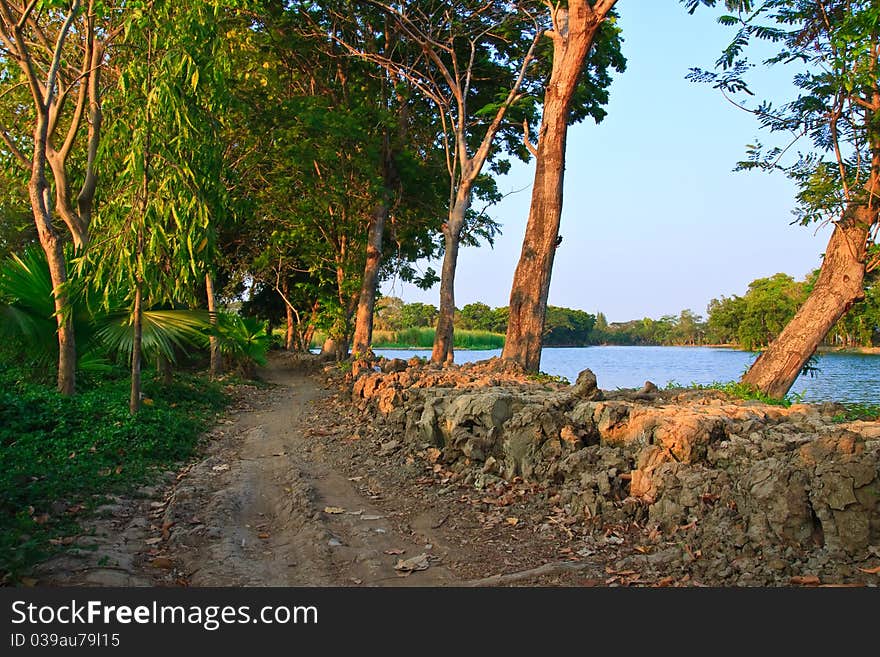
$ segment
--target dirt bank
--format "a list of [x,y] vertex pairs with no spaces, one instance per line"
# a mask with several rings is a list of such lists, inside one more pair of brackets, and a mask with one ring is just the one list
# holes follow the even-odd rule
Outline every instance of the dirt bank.
[[493,490],[521,481],[539,491],[535,498],[550,518],[555,514],[583,534],[588,553],[594,549],[589,542],[609,538],[609,532],[637,552],[628,568],[642,574],[638,564],[663,564],[705,583],[724,585],[771,585],[803,582],[876,583],[880,550],[880,423],[842,421],[841,408],[835,405],[781,407],[734,400],[717,391],[658,390],[650,384],[640,391],[599,391],[592,373],[584,372],[574,387],[536,383],[492,362],[449,368],[432,368],[413,361],[406,368],[385,366],[386,372],[365,372],[348,382],[351,394],[382,440],[399,442],[401,453],[424,462],[446,480],[447,488]]

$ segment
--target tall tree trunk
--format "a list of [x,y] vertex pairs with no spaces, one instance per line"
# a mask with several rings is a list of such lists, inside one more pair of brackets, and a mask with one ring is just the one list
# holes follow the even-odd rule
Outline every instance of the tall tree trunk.
[[458,191],[449,215],[449,219],[443,230],[444,234],[445,251],[441,271],[441,280],[438,318],[433,347],[431,361],[437,364],[450,363],[454,361],[454,315],[455,309],[454,286],[461,235],[466,214],[471,202],[471,187],[462,185]]
[[828,244],[818,278],[810,295],[780,334],[759,357],[743,377],[741,381],[772,397],[781,398],[785,396],[810,357],[829,331],[851,306],[865,297],[863,285],[867,244],[871,229],[877,219],[877,211],[862,206],[851,209],[842,221],[836,225]]
[[604,11],[591,9],[585,0],[568,2],[567,30],[557,10],[553,12],[554,31],[548,33],[553,42],[553,68],[545,93],[539,139],[536,155],[537,162],[529,215],[520,258],[514,275],[509,304],[509,320],[502,357],[518,363],[528,371],[539,371],[540,365],[544,324],[553,265],[557,246],[563,201],[563,185],[569,108],[586,59],[598,30],[614,3],[605,3]]
[[[219,342],[217,336],[211,335],[209,338],[210,362],[210,374],[211,378],[215,378],[219,377],[223,369],[222,356],[220,352]],[[208,310],[211,324],[216,329],[218,322],[213,276],[209,272],[205,277]]]
[[296,335],[296,327],[294,317],[293,310],[289,305],[285,305],[286,313],[286,324],[285,347],[287,352],[295,351]]
[[47,257],[51,281],[53,286],[54,294],[54,305],[56,318],[59,349],[57,388],[60,393],[67,396],[74,394],[76,382],[76,353],[75,334],[72,315],[66,286],[68,279],[63,249],[59,239],[55,235],[44,244],[42,236],[40,240]]
[[131,356],[131,389],[129,409],[131,414],[134,415],[141,409],[141,360],[142,338],[142,284],[140,280],[135,283],[135,294],[132,325],[133,329],[132,358]]
[[352,353],[356,358],[365,355],[371,347],[374,309],[379,276],[384,228],[389,211],[387,199],[383,199],[376,208],[371,219],[366,250],[366,263],[358,303],[352,349]]
[[57,382],[57,390],[64,395],[72,395],[75,391],[76,369],[76,355],[75,334],[69,304],[69,297],[67,289],[68,277],[61,240],[52,224],[49,195],[49,187],[45,176],[46,162],[45,155],[47,138],[48,118],[42,114],[38,119],[34,137],[35,143],[31,176],[28,187],[30,201],[41,247],[46,255],[53,291],[55,314],[59,347]]

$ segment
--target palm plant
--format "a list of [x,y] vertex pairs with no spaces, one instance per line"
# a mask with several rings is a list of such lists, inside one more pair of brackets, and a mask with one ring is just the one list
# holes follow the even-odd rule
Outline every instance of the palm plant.
[[267,332],[267,321],[243,316],[233,313],[218,313],[217,320],[213,333],[218,339],[219,347],[224,357],[237,366],[242,375],[248,378],[255,378],[256,365],[265,365],[267,361],[267,354],[272,338]]
[[[0,338],[20,340],[31,356],[38,360],[49,362],[58,347],[55,333],[57,325],[53,318],[52,285],[45,256],[40,248],[32,247],[0,264]],[[107,355],[116,354],[130,359],[134,341],[131,310],[126,291],[120,290],[99,292],[84,283],[90,277],[80,268],[69,267],[70,279],[73,318],[78,344],[78,368],[92,370],[108,366]],[[152,358],[163,357],[174,363],[177,352],[203,347],[209,327],[209,316],[206,311],[188,310],[148,309],[143,312],[143,330],[142,355]]]

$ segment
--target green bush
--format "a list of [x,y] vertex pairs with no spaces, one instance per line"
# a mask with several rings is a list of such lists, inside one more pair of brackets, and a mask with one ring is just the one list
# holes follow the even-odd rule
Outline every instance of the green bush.
[[267,361],[267,353],[272,343],[272,338],[267,332],[267,321],[243,316],[233,313],[218,313],[218,322],[212,333],[218,338],[220,351],[229,363],[237,367],[244,377],[254,378],[256,365],[265,365]]

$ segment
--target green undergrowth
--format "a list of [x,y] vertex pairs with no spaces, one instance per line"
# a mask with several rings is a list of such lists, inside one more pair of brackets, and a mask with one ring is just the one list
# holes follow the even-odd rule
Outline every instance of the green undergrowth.
[[[771,397],[747,384],[733,381],[729,382],[714,382],[706,384],[691,383],[686,389],[707,390],[718,390],[738,399],[748,401],[758,401],[766,404],[787,407],[803,401],[799,395],[792,394],[780,399]],[[684,389],[685,386],[671,380],[664,389]]]
[[528,374],[528,380],[538,383],[556,383],[566,385],[571,385],[569,379],[561,375],[553,375],[543,372]]
[[849,403],[842,406],[846,407],[844,411],[835,415],[832,420],[836,422],[847,422],[859,420],[868,421],[876,421],[880,420],[880,404],[860,403]]
[[[737,399],[758,401],[766,404],[787,407],[805,401],[801,395],[792,392],[781,399],[772,398],[748,385],[740,382],[715,382],[705,385],[693,383],[688,388],[707,390],[719,390]],[[862,403],[843,403],[839,405],[845,409],[831,418],[833,422],[847,422],[859,420],[870,421],[880,421],[880,404]],[[673,381],[666,385],[666,389],[684,388],[679,384]]]
[[149,370],[144,373],[144,408],[133,418],[128,411],[129,381],[124,370],[111,370],[99,376],[82,377],[77,396],[65,398],[44,382],[35,382],[22,370],[0,364],[0,578],[13,582],[79,531],[77,521],[107,495],[127,492],[152,481],[157,473],[193,455],[199,436],[228,401],[221,384],[191,374],[176,374],[170,386],[158,381]]

